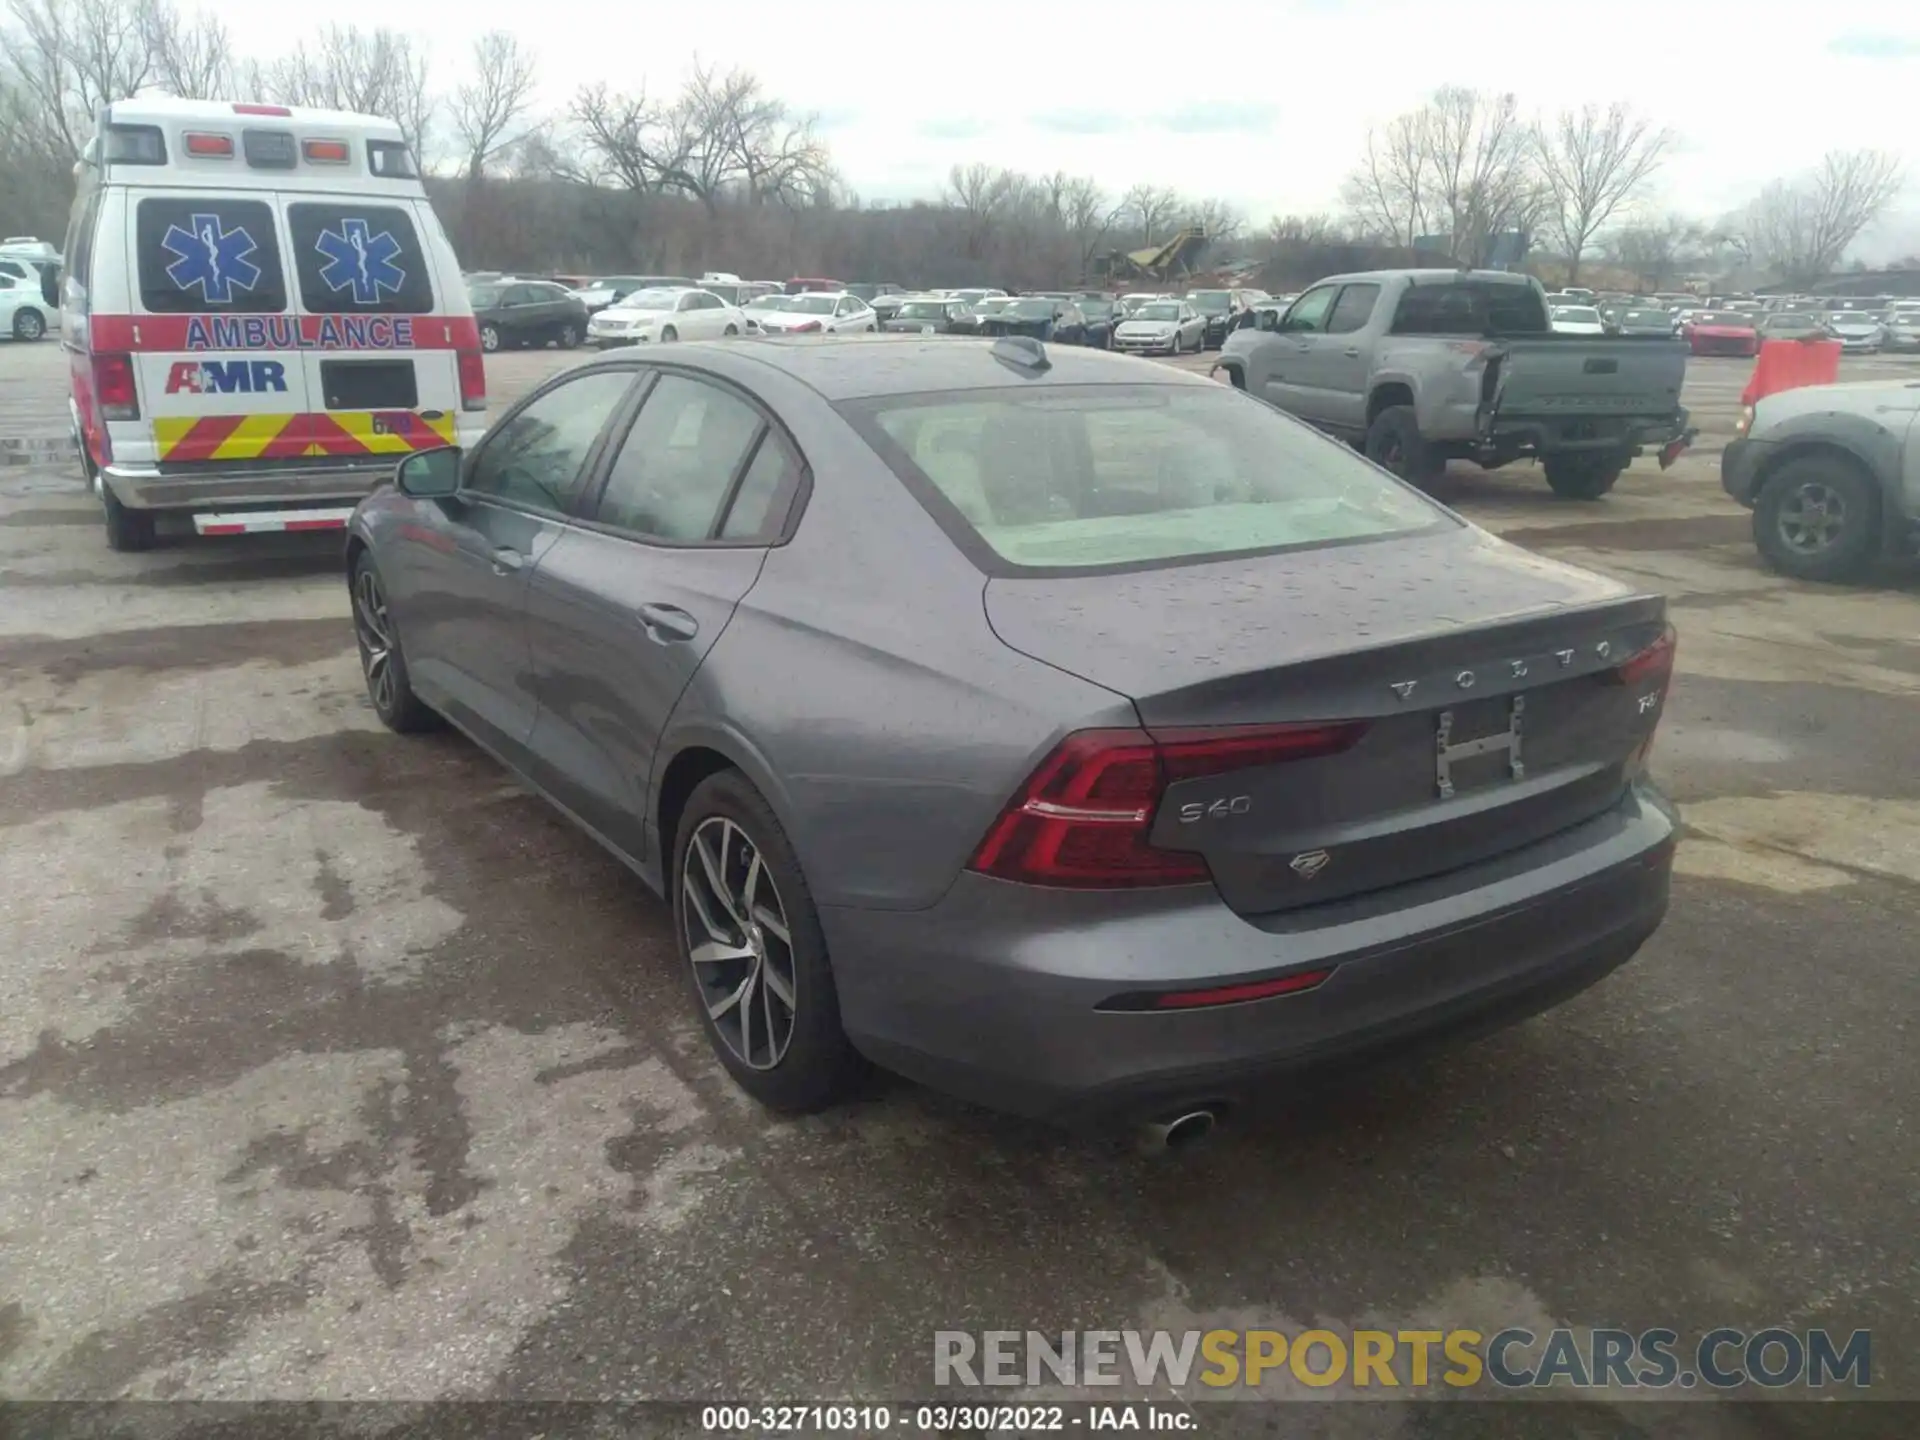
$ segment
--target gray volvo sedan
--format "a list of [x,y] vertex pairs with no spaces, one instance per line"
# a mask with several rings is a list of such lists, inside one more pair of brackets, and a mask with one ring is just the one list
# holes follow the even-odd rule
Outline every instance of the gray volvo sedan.
[[477,447],[413,454],[353,518],[346,561],[366,684],[381,718],[402,733],[451,720],[668,897],[692,1003],[722,1064],[763,1104],[792,1111],[831,1104],[871,1061],[983,1103],[1064,1122],[1200,1122],[1266,1091],[1292,1067],[1517,1020],[1581,989],[1631,958],[1665,914],[1676,819],[1645,773],[1675,654],[1662,599],[1507,545],[1259,400],[1170,366],[1037,342],[879,336],[685,345],[566,370],[505,415]]

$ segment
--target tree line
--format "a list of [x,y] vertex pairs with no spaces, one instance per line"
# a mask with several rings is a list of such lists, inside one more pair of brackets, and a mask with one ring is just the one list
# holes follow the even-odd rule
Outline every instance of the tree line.
[[456,82],[444,85],[424,49],[396,29],[329,26],[276,58],[240,59],[218,17],[186,18],[170,0],[6,0],[0,27],[0,230],[55,238],[63,233],[74,162],[102,103],[140,93],[254,99],[380,114],[395,120],[427,164],[429,189],[465,264],[569,272],[730,270],[762,277],[806,272],[923,283],[1038,286],[1102,274],[1113,256],[1159,244],[1190,224],[1207,229],[1212,263],[1245,257],[1266,263],[1270,283],[1299,284],[1331,270],[1443,255],[1460,264],[1487,264],[1517,234],[1535,259],[1558,257],[1558,282],[1577,284],[1582,268],[1602,260],[1657,289],[1690,268],[1766,270],[1796,284],[1825,276],[1899,192],[1904,178],[1892,156],[1868,150],[1830,154],[1811,175],[1773,182],[1739,213],[1712,221],[1650,209],[1656,181],[1675,136],[1622,104],[1527,118],[1513,96],[1448,87],[1371,133],[1332,213],[1278,217],[1257,228],[1230,203],[1145,183],[1116,194],[1085,175],[1034,175],[976,164],[953,167],[933,196],[905,203],[865,203],[838,171],[816,127],[745,71],[696,62],[680,89],[661,95],[588,85],[553,114],[537,108],[538,54],[515,35],[497,31],[477,38]]

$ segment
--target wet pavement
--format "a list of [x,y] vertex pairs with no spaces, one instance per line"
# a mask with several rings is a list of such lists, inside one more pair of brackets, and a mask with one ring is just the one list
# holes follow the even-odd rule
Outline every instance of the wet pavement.
[[[1449,478],[1449,502],[1520,543],[1666,591],[1681,631],[1680,668],[1654,760],[1687,819],[1669,921],[1631,966],[1559,1010],[1472,1046],[1297,1088],[1175,1163],[1004,1119],[883,1079],[858,1104],[804,1121],[769,1119],[707,1057],[675,966],[663,910],[624,870],[457,736],[402,740],[377,725],[359,684],[334,539],[263,536],[112,555],[71,465],[0,470],[0,1394],[49,1398],[904,1398],[929,1392],[934,1329],[1672,1326],[1872,1328],[1876,1394],[1917,1397],[1915,1087],[1916,897],[1920,897],[1920,586],[1903,572],[1861,591],[1798,586],[1765,573],[1706,452],[1663,474],[1643,461],[1602,504],[1559,503],[1530,468]],[[62,374],[54,347],[0,347],[0,431],[27,435]],[[1688,401],[1723,439],[1746,367],[1695,361]],[[498,398],[572,357],[525,354],[492,365]],[[1352,1434],[1430,1433],[1416,1411],[1370,1407]],[[1801,1410],[1712,1432],[1828,1434]],[[1624,1402],[1604,1433],[1637,1433]]]

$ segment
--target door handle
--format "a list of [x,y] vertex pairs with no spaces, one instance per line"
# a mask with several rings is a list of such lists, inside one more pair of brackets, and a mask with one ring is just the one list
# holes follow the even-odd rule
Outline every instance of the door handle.
[[526,557],[520,552],[509,547],[498,547],[492,551],[492,568],[496,574],[504,576],[520,570],[524,566]]
[[1300,341],[1295,344],[1296,353],[1309,353],[1312,347],[1310,342]]
[[1361,354],[1360,349],[1356,346],[1350,346],[1345,349],[1343,353],[1348,358],[1359,358]]
[[698,622],[694,616],[679,607],[663,604],[643,604],[636,608],[636,616],[651,638],[661,643],[691,640],[697,635]]

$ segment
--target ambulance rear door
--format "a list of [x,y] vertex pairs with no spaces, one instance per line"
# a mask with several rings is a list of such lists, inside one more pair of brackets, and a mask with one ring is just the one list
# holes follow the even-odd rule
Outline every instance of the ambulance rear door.
[[101,336],[96,320],[95,348],[130,351],[138,385],[141,419],[109,423],[114,457],[120,463],[180,465],[296,458],[308,452],[303,420],[312,403],[284,262],[285,239],[272,193],[261,191],[129,189],[126,224],[133,283],[132,314],[113,323],[126,329],[125,335]]
[[429,260],[433,232],[423,230],[413,201],[402,196],[369,198],[304,192],[281,195],[293,259],[294,299],[310,347],[303,352],[304,385],[311,402],[310,436],[317,453],[347,457],[394,455],[456,443],[461,397],[456,348],[461,336],[445,314],[452,297],[439,293],[446,283]]

